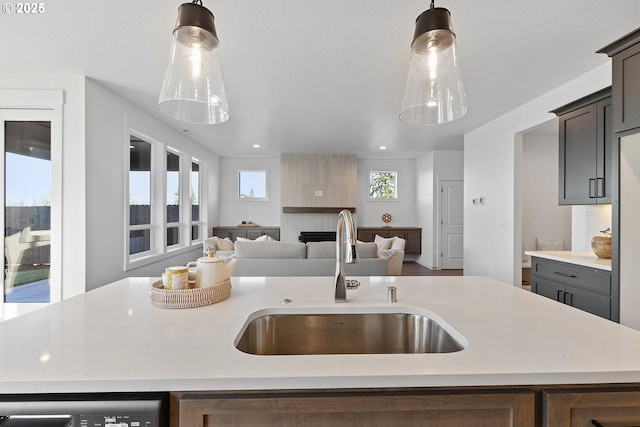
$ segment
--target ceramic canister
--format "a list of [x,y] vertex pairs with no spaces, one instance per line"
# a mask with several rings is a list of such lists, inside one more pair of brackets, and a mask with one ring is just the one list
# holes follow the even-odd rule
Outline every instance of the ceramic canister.
[[173,290],[188,289],[188,268],[184,266],[179,266],[175,267],[170,267],[166,268],[165,272],[166,276],[166,282],[165,289],[169,290]]

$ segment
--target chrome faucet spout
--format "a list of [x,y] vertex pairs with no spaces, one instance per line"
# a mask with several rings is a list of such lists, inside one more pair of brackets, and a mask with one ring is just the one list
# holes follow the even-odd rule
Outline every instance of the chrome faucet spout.
[[336,237],[336,268],[334,284],[335,290],[334,302],[346,302],[346,291],[344,271],[344,263],[358,263],[358,255],[356,243],[356,234],[353,220],[350,210],[344,209],[339,213],[338,218]]

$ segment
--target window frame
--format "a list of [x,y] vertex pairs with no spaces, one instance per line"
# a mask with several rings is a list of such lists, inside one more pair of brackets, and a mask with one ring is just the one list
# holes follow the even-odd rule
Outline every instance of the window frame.
[[[164,206],[165,218],[163,226],[164,230],[164,250],[168,252],[186,245],[184,243],[185,238],[184,233],[184,213],[183,215],[185,193],[183,186],[185,181],[183,175],[184,171],[183,164],[183,155],[177,150],[166,145],[165,150],[165,166],[163,171],[164,177],[164,185],[165,191]],[[173,155],[177,156],[178,166],[178,205],[177,209],[178,213],[178,222],[169,222],[167,210],[169,206],[168,183],[168,156]],[[168,232],[170,228],[176,228],[178,232],[178,236],[177,243],[170,245],[168,241]]]
[[[7,120],[30,121],[50,121],[51,130],[51,215],[50,226],[51,240],[50,271],[49,275],[50,295],[49,302],[38,303],[28,302],[13,303],[4,301],[4,272],[0,275],[2,295],[0,302],[0,321],[12,318],[47,306],[63,299],[63,290],[73,294],[73,287],[68,284],[63,284],[63,259],[62,254],[63,226],[62,220],[63,208],[62,164],[63,152],[63,91],[59,90],[42,91],[38,90],[0,90],[0,103],[3,110],[2,122]],[[0,165],[0,174],[2,182],[0,186],[0,196],[4,204],[5,190],[5,165],[3,152],[3,160]],[[5,224],[5,208],[0,209],[0,221]],[[2,129],[2,148],[5,149],[4,129]],[[4,257],[5,251],[5,243],[0,249]]]
[[[202,236],[207,228],[206,201],[207,192],[205,188],[206,182],[202,175],[206,169],[206,163],[196,158],[199,165],[200,193],[199,199],[200,207],[200,218],[198,222],[200,229],[199,239],[191,240],[191,202],[190,197],[191,171],[193,156],[185,151],[177,149],[154,138],[132,126],[127,126],[126,138],[125,175],[125,233],[124,272],[174,256],[182,252],[190,251],[202,242]],[[151,144],[151,225],[130,225],[129,209],[130,139],[131,135]],[[179,183],[180,200],[179,215],[179,222],[167,223],[167,157],[169,153],[178,155],[180,168]],[[136,229],[150,229],[150,250],[130,255],[130,232]],[[179,237],[178,244],[167,246],[167,227],[178,226],[179,230]]]
[[[249,201],[253,202],[256,201],[260,202],[269,201],[269,178],[270,172],[268,166],[263,168],[243,169],[237,170],[236,195],[236,199],[240,201]],[[241,183],[241,174],[244,172],[264,172],[265,176],[265,197],[240,197],[241,191],[240,187]]]
[[[189,222],[190,220],[189,238],[192,244],[197,244],[202,242],[204,238],[202,232],[206,233],[206,225],[203,220],[204,214],[204,208],[202,203],[203,185],[204,180],[202,179],[203,175],[204,164],[198,159],[192,156],[190,159],[189,188],[189,199],[191,202],[189,208]],[[194,221],[192,216],[193,202],[191,199],[191,191],[193,187],[193,164],[198,164],[198,194],[196,195],[198,200],[198,220]],[[193,239],[192,228],[196,225],[199,230],[197,239]]]
[[[367,195],[369,201],[382,202],[394,202],[399,201],[399,171],[395,170],[385,169],[369,169],[367,176]],[[393,173],[395,176],[395,184],[394,195],[395,197],[391,198],[371,197],[371,175],[374,173]]]
[[[155,175],[157,167],[156,156],[161,144],[148,136],[131,128],[128,133],[127,147],[127,162],[125,186],[126,204],[125,222],[126,226],[125,251],[126,260],[129,264],[146,259],[156,254],[155,250],[157,237],[155,232],[156,224],[156,216],[154,212],[156,193]],[[151,148],[150,169],[150,223],[132,225],[130,219],[130,201],[131,145],[131,135],[149,144]],[[130,254],[131,247],[130,243],[132,231],[140,231],[142,230],[149,230],[150,236],[150,243],[149,250],[140,252],[134,254]]]

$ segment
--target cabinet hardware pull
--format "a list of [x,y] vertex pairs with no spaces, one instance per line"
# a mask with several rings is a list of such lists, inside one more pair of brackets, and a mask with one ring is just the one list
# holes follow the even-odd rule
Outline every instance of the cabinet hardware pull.
[[592,198],[596,198],[596,180],[595,178],[591,178],[590,180],[589,178],[589,197]]
[[603,178],[597,178],[597,197],[605,197],[604,182],[605,179]]
[[558,290],[557,293],[557,301],[560,302],[564,302],[564,295],[563,297],[564,292],[562,290]]
[[565,277],[572,278],[576,278],[577,276],[572,274],[568,274],[556,271],[554,274],[559,275]]
[[572,294],[568,292],[565,292],[564,299],[564,303],[568,305],[573,306],[572,303]]
[[[592,419],[591,422],[595,427],[607,427],[605,426],[596,420],[594,419]],[[622,425],[618,427],[640,427],[640,426],[636,425]]]

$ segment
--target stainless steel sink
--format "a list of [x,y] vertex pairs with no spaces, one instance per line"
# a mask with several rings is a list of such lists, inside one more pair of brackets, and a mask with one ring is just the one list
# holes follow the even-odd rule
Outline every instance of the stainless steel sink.
[[310,314],[288,313],[267,314],[250,321],[242,332],[236,346],[242,352],[258,355],[307,355],[330,354],[390,354],[413,353],[448,353],[462,351],[465,347],[434,319],[420,314],[375,312],[376,313],[316,313]]

